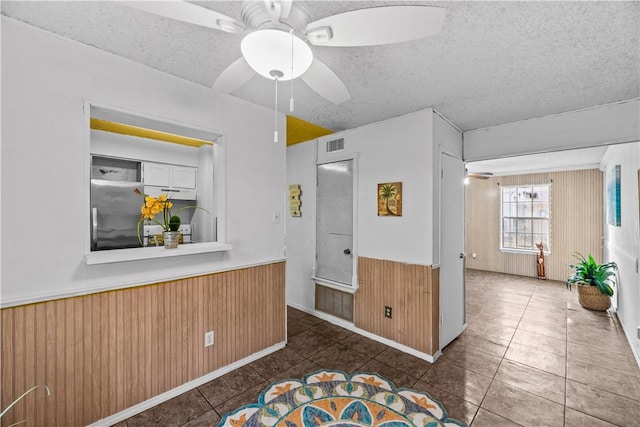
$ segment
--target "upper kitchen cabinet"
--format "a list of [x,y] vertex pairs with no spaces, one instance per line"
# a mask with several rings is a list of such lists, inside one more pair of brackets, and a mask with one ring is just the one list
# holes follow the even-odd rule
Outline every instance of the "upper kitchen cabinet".
[[162,193],[169,194],[173,199],[196,200],[197,167],[194,167],[152,162],[143,162],[143,181],[145,188],[145,193],[154,196],[156,196]]
[[170,165],[165,164],[148,162],[144,162],[143,167],[143,172],[144,176],[143,181],[145,185],[156,186],[160,186],[169,187],[171,182],[171,169]]
[[197,169],[192,167],[172,166],[171,169],[171,186],[175,188],[184,189],[196,189],[196,183]]
[[144,177],[143,181],[145,185],[182,189],[196,189],[196,184],[197,168],[193,167],[149,162],[143,162],[143,169]]

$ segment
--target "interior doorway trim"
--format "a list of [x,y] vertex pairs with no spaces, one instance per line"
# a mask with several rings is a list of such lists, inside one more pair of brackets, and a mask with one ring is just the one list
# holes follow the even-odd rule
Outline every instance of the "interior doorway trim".
[[316,166],[330,163],[334,163],[344,161],[354,160],[354,165],[356,164],[355,160],[359,158],[359,152],[349,152],[345,153],[330,153],[322,156],[322,159],[318,158],[315,162]]
[[[352,258],[352,271],[351,286],[325,279],[316,277],[316,264],[314,263],[311,279],[325,285],[332,286],[339,290],[355,293],[359,287],[358,278],[358,177],[358,173],[359,169],[358,164],[358,152],[352,152],[350,153],[343,153],[335,155],[325,156],[321,159],[316,159],[315,163],[316,167],[321,165],[347,161],[352,161],[353,186],[352,229],[352,240],[353,242],[351,250]],[[313,241],[314,247],[316,247],[317,225],[317,216],[313,223]],[[314,178],[314,185],[317,191],[318,182],[317,169]],[[317,247],[313,254],[317,256]],[[316,206],[317,204],[317,192],[316,193]]]

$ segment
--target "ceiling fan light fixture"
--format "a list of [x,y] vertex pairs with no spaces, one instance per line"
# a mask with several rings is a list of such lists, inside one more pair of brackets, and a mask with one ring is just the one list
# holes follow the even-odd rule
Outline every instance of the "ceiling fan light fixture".
[[310,47],[300,38],[285,31],[274,29],[264,29],[250,33],[244,37],[241,43],[241,50],[244,58],[251,68],[259,74],[274,81],[276,74],[279,81],[285,81],[297,78],[306,72],[313,60],[313,54]]

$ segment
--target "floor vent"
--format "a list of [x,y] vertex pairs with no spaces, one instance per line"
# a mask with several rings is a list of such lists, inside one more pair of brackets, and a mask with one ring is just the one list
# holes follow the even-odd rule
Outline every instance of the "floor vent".
[[340,151],[344,149],[344,138],[339,139],[327,141],[326,146],[326,151],[327,153],[331,152]]
[[338,290],[317,284],[316,283],[315,294],[315,309],[349,321],[353,321],[353,294],[347,292],[343,292]]

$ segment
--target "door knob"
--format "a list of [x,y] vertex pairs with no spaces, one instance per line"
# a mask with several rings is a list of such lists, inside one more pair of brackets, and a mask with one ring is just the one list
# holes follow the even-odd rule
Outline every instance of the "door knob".
[[342,252],[346,255],[349,255],[351,253],[350,249],[346,249]]

